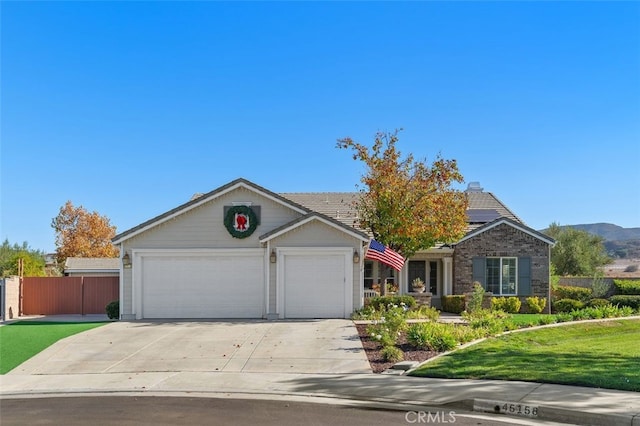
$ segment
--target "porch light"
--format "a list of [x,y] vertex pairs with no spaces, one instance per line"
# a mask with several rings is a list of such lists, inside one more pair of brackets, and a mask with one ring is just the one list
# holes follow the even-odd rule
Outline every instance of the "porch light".
[[357,264],[358,263],[360,262],[360,256],[358,250],[354,250],[353,255],[353,263]]
[[129,254],[125,252],[124,256],[122,258],[123,267],[126,268],[131,268],[132,265],[130,256],[129,255]]
[[276,263],[277,259],[277,257],[275,249],[274,248],[271,252],[270,257],[270,262],[272,263]]

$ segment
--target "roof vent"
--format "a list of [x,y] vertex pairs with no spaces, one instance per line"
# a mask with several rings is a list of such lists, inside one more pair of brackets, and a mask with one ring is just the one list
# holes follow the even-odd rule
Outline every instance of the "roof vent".
[[469,182],[466,192],[483,192],[483,188],[481,187],[479,182]]

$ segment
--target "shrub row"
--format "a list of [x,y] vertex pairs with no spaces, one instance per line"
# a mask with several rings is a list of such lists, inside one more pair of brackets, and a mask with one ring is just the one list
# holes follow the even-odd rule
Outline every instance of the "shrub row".
[[521,302],[519,298],[515,297],[493,297],[491,300],[491,310],[500,310],[509,313],[519,313],[521,306]]
[[586,303],[591,297],[592,293],[592,289],[574,286],[557,286],[553,291],[556,300],[569,299],[577,300]]
[[615,294],[618,295],[636,295],[640,296],[640,280],[614,280]]
[[629,307],[637,311],[640,311],[640,295],[614,295],[609,300],[612,305],[624,306]]

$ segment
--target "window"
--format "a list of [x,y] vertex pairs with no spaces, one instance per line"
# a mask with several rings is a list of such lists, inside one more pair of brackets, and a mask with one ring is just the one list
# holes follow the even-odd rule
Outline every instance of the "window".
[[373,273],[374,274],[373,262],[369,261],[365,261],[364,264],[364,288],[367,289],[373,289],[374,279]]
[[517,258],[486,258],[486,270],[485,289],[496,295],[513,295],[517,294]]
[[430,261],[429,264],[429,290],[435,297],[438,293],[438,261]]

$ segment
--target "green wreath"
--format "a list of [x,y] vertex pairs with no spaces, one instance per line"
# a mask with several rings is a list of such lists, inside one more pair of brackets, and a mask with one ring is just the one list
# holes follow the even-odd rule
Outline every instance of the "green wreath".
[[[247,206],[241,205],[231,207],[226,213],[224,219],[224,225],[227,230],[234,238],[238,238],[240,239],[248,237],[254,232],[258,225],[258,220],[256,215],[252,209]],[[235,229],[234,224],[235,214],[245,214],[249,218],[249,223],[245,231],[240,231]]]

